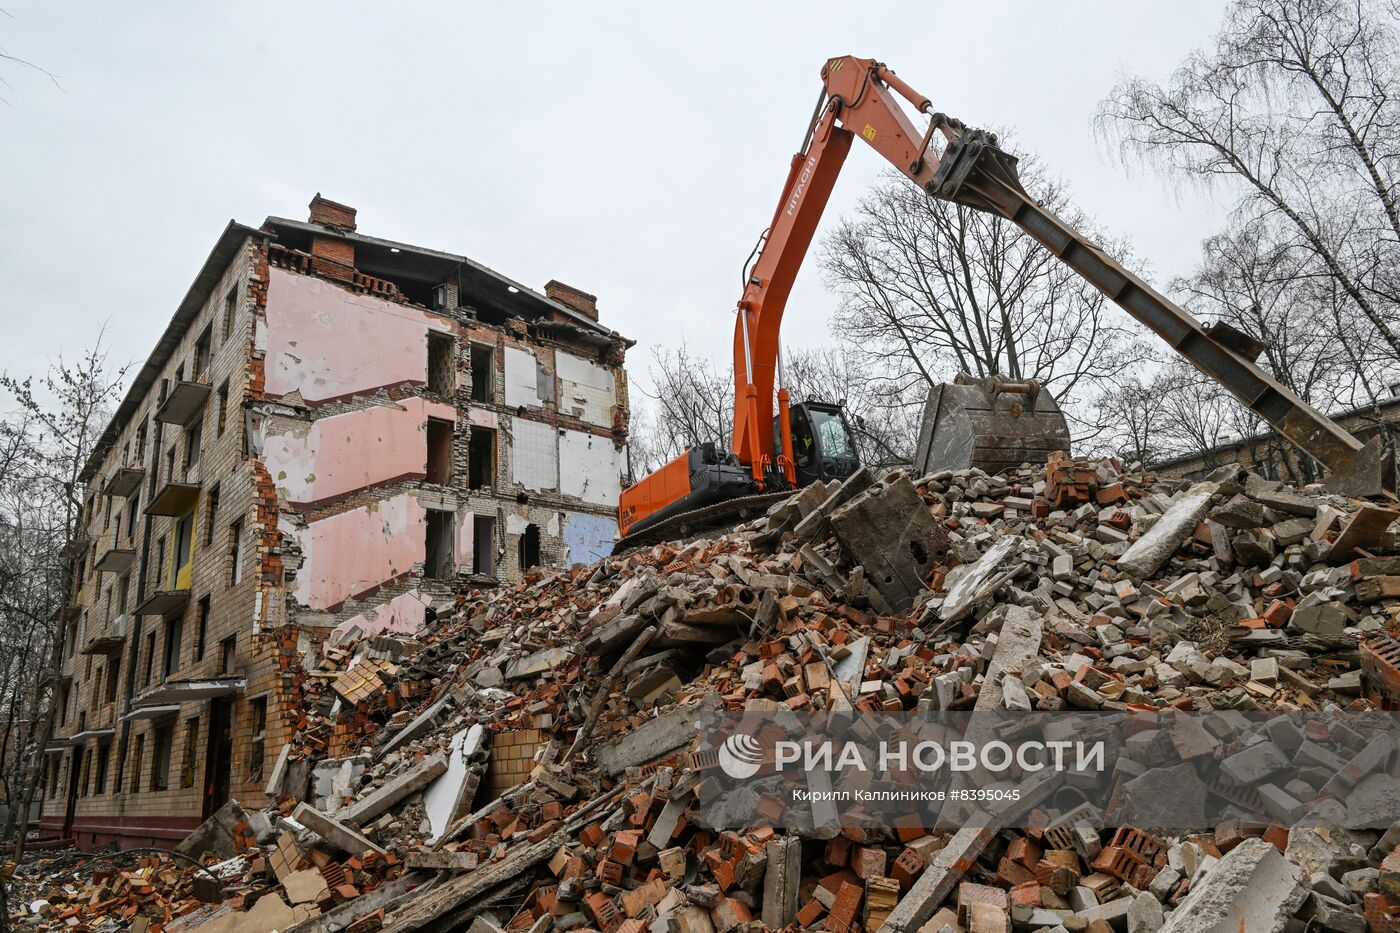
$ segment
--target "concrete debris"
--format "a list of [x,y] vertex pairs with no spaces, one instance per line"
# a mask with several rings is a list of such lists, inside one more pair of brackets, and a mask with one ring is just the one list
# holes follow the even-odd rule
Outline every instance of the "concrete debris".
[[[1394,759],[1396,740],[1355,735],[1340,756],[1280,715],[1246,744],[1229,744],[1208,720],[1173,718],[1171,712],[1293,711],[1395,709],[1400,699],[1400,566],[1390,511],[1225,470],[1197,484],[1166,480],[1111,460],[1054,460],[993,476],[977,470],[879,478],[864,470],[842,484],[812,485],[740,529],[553,572],[534,572],[518,585],[461,592],[413,636],[345,637],[306,648],[307,632],[270,633],[301,696],[291,740],[278,757],[261,811],[229,804],[180,846],[181,855],[41,853],[14,870],[11,900],[19,926],[88,929],[370,931],[466,928],[486,933],[794,933],[971,933],[1037,930],[1145,933],[1280,929],[1389,930],[1400,926],[1400,827],[1384,834],[1283,827],[1304,815],[1369,807],[1400,792],[1378,765]],[[1176,768],[1120,774],[1119,794],[1175,818],[1215,794],[1265,815],[1174,835],[1068,821],[997,830],[974,824],[936,833],[912,826],[844,831],[832,811],[808,838],[774,829],[763,812],[745,831],[707,831],[691,819],[704,774],[691,756],[703,712],[742,711],[1160,711],[1162,724],[1129,737],[1135,761],[1176,754]],[[1201,783],[1195,761],[1218,761],[1232,787]]]

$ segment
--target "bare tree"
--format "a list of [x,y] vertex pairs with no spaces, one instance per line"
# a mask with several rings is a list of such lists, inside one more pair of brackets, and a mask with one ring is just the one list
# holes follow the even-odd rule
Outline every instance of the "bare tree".
[[71,582],[79,584],[77,568],[92,563],[78,559],[88,546],[83,534],[84,469],[119,396],[127,367],[110,368],[100,332],[93,348],[72,363],[60,358],[39,379],[0,375],[0,391],[8,398],[12,410],[4,415],[0,454],[10,456],[9,469],[0,474],[0,525],[6,530],[6,545],[0,548],[0,636],[4,649],[20,652],[30,660],[22,666],[0,666],[0,673],[12,675],[0,686],[0,701],[8,704],[6,733],[13,743],[5,745],[6,782],[11,810],[18,808],[20,823],[15,858],[22,858],[30,810],[43,770],[32,761],[48,743],[53,730],[53,701],[68,631],[63,609]]
[[695,357],[683,343],[675,350],[655,348],[650,374],[653,387],[651,391],[638,387],[638,394],[647,400],[633,416],[628,443],[629,470],[634,481],[653,471],[691,447],[711,441],[722,449],[728,449],[732,433],[734,388],[730,368],[719,369],[712,362]]
[[[1060,399],[1081,434],[1094,432],[1092,398],[1124,371],[1148,356],[1134,336],[1137,329],[1098,291],[1007,220],[929,197],[898,174],[888,173],[823,242],[822,264],[827,282],[840,298],[835,331],[861,358],[861,369],[883,383],[885,397],[922,399],[930,387],[963,371],[979,377],[998,373],[1014,378],[1036,378]],[[1042,172],[1033,156],[1021,156],[1020,175],[1027,188],[1075,227],[1092,230],[1090,221],[1070,206],[1066,186]],[[1104,246],[1121,257],[1127,252],[1122,242]]]
[[1234,193],[1239,218],[1267,221],[1306,256],[1306,279],[1329,278],[1346,300],[1345,328],[1358,336],[1358,344],[1384,347],[1390,372],[1400,361],[1400,289],[1396,285],[1400,224],[1395,172],[1400,143],[1400,104],[1396,99],[1400,66],[1392,10],[1379,9],[1367,0],[1236,0],[1229,8],[1212,50],[1191,54],[1166,85],[1131,76],[1121,81],[1100,107],[1100,127],[1120,141],[1124,155],[1143,159],[1182,178]]

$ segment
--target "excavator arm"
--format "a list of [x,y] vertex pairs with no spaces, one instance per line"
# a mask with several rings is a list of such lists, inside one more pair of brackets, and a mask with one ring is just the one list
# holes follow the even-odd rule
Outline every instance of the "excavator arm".
[[[618,524],[624,536],[650,522],[711,511],[727,500],[747,501],[749,510],[765,505],[759,493],[796,486],[787,391],[779,385],[781,322],[787,299],[853,139],[857,136],[931,196],[1003,217],[1031,236],[1308,455],[1328,469],[1327,485],[1337,492],[1359,496],[1394,495],[1395,472],[1391,455],[1383,454],[1378,437],[1364,444],[1256,365],[1262,344],[1226,324],[1204,325],[1142,281],[1026,193],[1018,178],[1016,160],[998,147],[996,137],[947,116],[885,66],[872,59],[844,56],[828,60],[822,70],[822,91],[802,146],[792,159],[780,200],[750,268],[737,309],[733,349],[735,387],[733,457],[720,456],[711,445],[693,449],[622,492]],[[900,97],[926,118],[922,130],[899,103]],[[779,431],[773,431],[775,386]]]
[[[1204,325],[1130,272],[1026,193],[1019,180],[1015,158],[998,148],[996,137],[934,111],[930,102],[878,61],[847,56],[828,60],[822,72],[825,107],[815,122],[805,162],[795,156],[785,195],[741,303],[735,342],[736,380],[735,451],[750,466],[772,455],[770,400],[778,330],[784,302],[851,138],[857,135],[931,196],[1003,217],[1031,236],[1285,437],[1328,469],[1327,486],[1345,495],[1374,496],[1394,492],[1395,470],[1376,437],[1365,444],[1288,389],[1255,364],[1263,345],[1226,324]],[[896,100],[896,94],[929,118],[921,131]],[[938,133],[947,145],[938,153],[933,142]]]

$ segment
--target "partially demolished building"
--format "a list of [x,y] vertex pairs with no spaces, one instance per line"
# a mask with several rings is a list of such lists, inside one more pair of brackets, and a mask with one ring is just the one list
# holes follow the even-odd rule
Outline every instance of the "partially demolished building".
[[229,223],[115,415],[86,468],[85,541],[74,579],[53,738],[46,750],[43,827],[83,843],[166,844],[181,837],[230,797],[262,793],[269,767],[298,719],[294,699],[285,689],[287,659],[312,643],[418,629],[433,599],[448,596],[456,583],[514,580],[526,569],[595,561],[612,546],[628,413],[624,357],[629,342],[599,322],[595,297],[553,280],[540,294],[465,257],[362,235],[353,208],[315,196],[307,222],[270,217],[260,229]]

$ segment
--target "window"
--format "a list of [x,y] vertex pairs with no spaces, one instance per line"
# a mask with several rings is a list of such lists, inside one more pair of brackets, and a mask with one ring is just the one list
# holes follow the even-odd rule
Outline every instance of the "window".
[[105,742],[97,745],[96,758],[95,789],[95,794],[101,795],[106,793],[106,783],[110,762],[111,742]]
[[427,458],[426,481],[430,483],[445,485],[451,483],[453,451],[453,422],[434,418],[429,418],[427,422]]
[[212,325],[207,326],[196,340],[193,369],[193,377],[195,381],[201,381],[209,367],[211,355]]
[[105,703],[109,704],[115,702],[118,690],[120,663],[120,655],[115,653],[109,657],[106,671],[105,692]]
[[230,583],[235,585],[242,581],[242,554],[243,520],[239,519],[231,523],[229,531],[229,537]]
[[49,796],[54,798],[57,794],[59,782],[60,763],[61,759],[59,754],[55,754],[48,757],[49,767]]
[[155,791],[168,790],[173,736],[174,723],[167,723],[154,727],[153,737],[151,789]]
[[[79,788],[79,796],[84,797],[89,796],[92,759],[92,755],[82,755],[82,767]],[[82,754],[82,748],[75,750],[75,755]]]
[[220,485],[216,482],[210,489],[207,495],[206,518],[204,541],[205,546],[212,546],[220,502]]
[[186,430],[184,467],[187,471],[199,463],[202,451],[203,418],[194,421]]
[[118,794],[122,793],[125,779],[125,774],[128,758],[129,737],[124,737],[120,749],[117,762],[114,786],[114,792]]
[[495,347],[472,343],[470,347],[470,361],[472,385],[471,390],[471,401],[490,404],[494,399],[495,367]]
[[166,620],[165,625],[164,653],[162,667],[162,680],[168,679],[180,667],[180,661],[183,621],[182,618],[177,617]]
[[196,625],[194,657],[195,662],[202,661],[205,654],[209,611],[210,611],[210,596],[206,594],[198,601],[196,613]]
[[183,759],[181,765],[180,784],[181,788],[190,788],[194,786],[195,778],[195,768],[197,756],[197,744],[199,733],[199,717],[193,717],[185,721],[185,739]]
[[168,449],[165,459],[165,478],[166,482],[176,482],[175,468],[176,458],[176,448],[173,446]]
[[116,595],[116,612],[118,617],[123,616],[127,614],[130,586],[130,574],[122,576],[118,581]]
[[433,579],[445,579],[451,577],[454,571],[453,539],[454,513],[445,510],[427,509],[424,576]]
[[262,781],[265,750],[267,711],[267,701],[266,696],[250,700],[250,720],[249,771],[248,782]]
[[227,342],[233,335],[233,330],[238,308],[238,286],[236,283],[225,297],[223,311],[223,339]]
[[430,333],[427,338],[428,362],[428,391],[447,397],[453,393],[455,386],[453,352],[453,339],[449,336]]
[[165,539],[162,535],[156,542],[154,551],[156,558],[156,564],[154,577],[158,587],[164,582],[164,566],[166,554]]
[[220,641],[219,673],[224,674],[232,673],[236,647],[236,635],[231,635]]
[[532,523],[527,525],[525,531],[518,538],[518,557],[520,570],[524,571],[540,565],[540,535],[538,526]]
[[134,539],[135,535],[139,508],[140,496],[139,487],[131,496],[128,501],[126,517],[126,524],[125,535],[128,540]]
[[147,425],[143,417],[137,431],[135,443],[135,459],[138,464],[144,462],[144,457],[147,434]]
[[140,793],[141,787],[140,779],[142,764],[144,760],[145,739],[145,735],[141,734],[136,737],[132,781],[132,793]]
[[494,576],[495,539],[495,520],[493,516],[475,515],[473,519],[473,573]]
[[217,409],[216,414],[215,439],[221,438],[225,432],[227,426],[229,391],[229,384],[226,379],[218,389],[216,401]]
[[468,465],[469,469],[468,484],[470,489],[476,490],[493,487],[495,478],[496,434],[494,429],[472,426],[469,430]]
[[152,679],[154,657],[155,653],[157,632],[154,629],[146,635],[146,649],[144,667],[143,683],[149,685]]
[[193,508],[177,520],[175,528],[175,546],[172,564],[170,585],[172,589],[188,589],[192,580],[192,562],[193,540],[195,529],[195,511]]
[[68,720],[70,693],[70,687],[66,685],[61,690],[60,695],[59,714],[58,719],[60,723],[66,724]]

